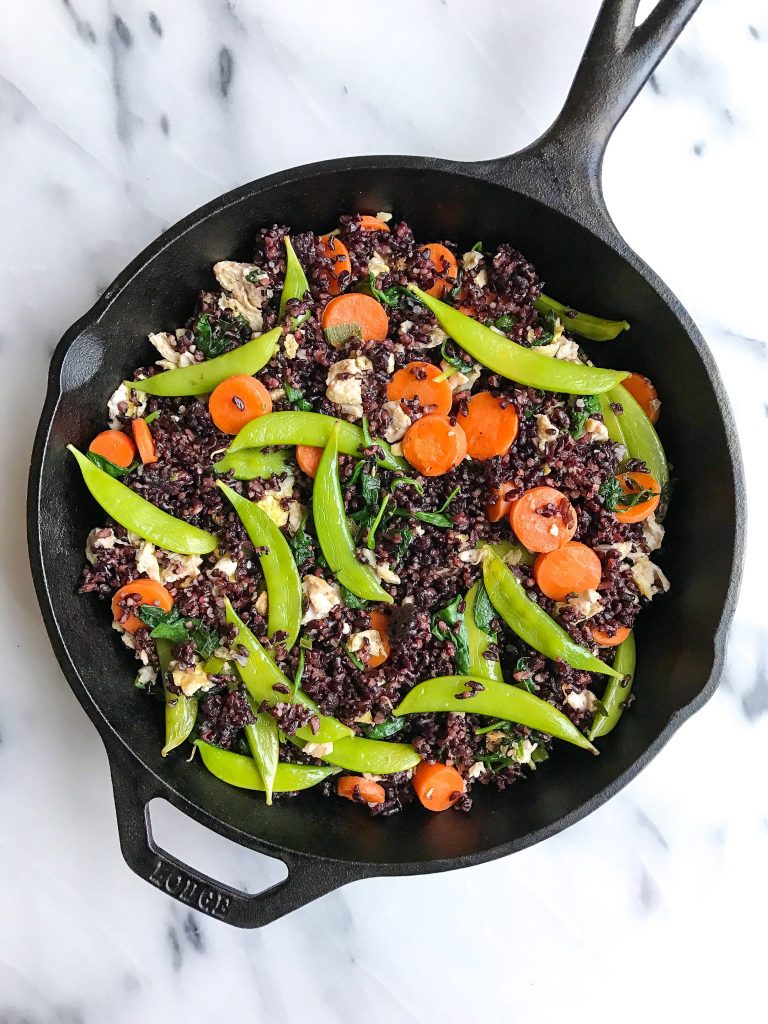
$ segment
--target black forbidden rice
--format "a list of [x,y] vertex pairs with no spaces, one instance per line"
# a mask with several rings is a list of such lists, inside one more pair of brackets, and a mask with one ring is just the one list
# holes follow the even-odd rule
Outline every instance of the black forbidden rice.
[[[608,630],[633,625],[642,601],[628,569],[610,545],[630,541],[647,552],[640,525],[622,525],[603,507],[599,486],[616,472],[622,453],[614,442],[593,443],[587,434],[575,440],[569,432],[568,397],[522,387],[483,370],[473,390],[489,389],[513,403],[519,415],[519,436],[508,455],[481,462],[468,459],[449,474],[427,481],[423,498],[411,484],[396,488],[400,507],[434,512],[458,488],[450,507],[451,530],[395,517],[377,533],[376,559],[390,563],[401,583],[386,586],[396,601],[390,629],[391,655],[380,667],[361,672],[344,653],[348,634],[369,628],[369,612],[340,606],[303,628],[308,640],[302,686],[324,711],[363,733],[363,723],[380,724],[417,681],[454,672],[454,644],[433,635],[430,616],[481,577],[480,567],[461,560],[458,553],[482,541],[510,537],[508,524],[489,524],[484,513],[490,489],[504,480],[519,490],[546,484],[560,489],[573,503],[579,519],[575,538],[592,547],[601,546],[603,609],[589,624]],[[183,617],[198,618],[228,638],[223,615],[224,597],[266,645],[266,620],[254,607],[264,588],[257,555],[234,512],[218,490],[211,463],[231,441],[211,421],[204,398],[148,398],[147,413],[157,413],[152,429],[159,461],[125,477],[124,482],[161,509],[215,533],[237,566],[233,579],[215,569],[218,553],[205,557],[193,581],[167,584]],[[328,369],[337,360],[360,354],[373,361],[363,389],[363,406],[374,436],[387,430],[386,385],[393,371],[415,359],[441,363],[440,347],[426,347],[437,322],[424,307],[404,297],[396,308],[387,308],[391,329],[385,342],[367,343],[352,338],[337,350],[325,340],[317,314],[328,299],[329,261],[316,235],[292,235],[293,245],[306,272],[313,301],[290,302],[283,325],[285,335],[292,317],[309,310],[310,316],[295,333],[299,353],[290,360],[282,350],[257,376],[273,396],[274,411],[292,408],[281,390],[288,383],[319,413],[340,415],[325,394]],[[534,267],[508,243],[484,255],[487,283],[477,283],[477,270],[464,270],[455,303],[475,308],[477,319],[488,322],[505,315],[515,319],[506,336],[524,345],[536,340],[545,328],[533,304],[542,289]],[[341,217],[340,237],[351,253],[351,284],[367,279],[368,262],[376,251],[390,269],[375,280],[381,290],[412,281],[427,289],[435,283],[435,272],[406,223],[393,224],[389,233],[362,230],[356,217]],[[586,731],[593,713],[572,708],[565,698],[590,686],[600,693],[603,680],[541,657],[498,622],[500,659],[506,680],[526,678],[532,689]],[[472,714],[469,696],[466,714],[412,714],[396,739],[411,742],[423,758],[452,762],[463,775],[489,752],[488,738],[474,731],[488,721]],[[232,676],[218,676],[199,702],[197,735],[224,748],[245,751],[243,727],[253,719],[242,686]],[[96,547],[95,564],[85,566],[81,590],[105,599],[136,576],[136,549],[120,526],[109,525],[118,541],[111,547]],[[262,310],[265,331],[276,325],[285,262],[282,239],[289,229],[276,226],[259,231],[252,261],[267,275],[270,298]],[[182,351],[194,350],[197,318],[205,312],[232,350],[251,335],[218,305],[221,292],[213,288],[200,294],[196,311],[176,345]],[[503,763],[466,781],[466,792],[455,806],[468,811],[475,783],[502,790],[528,774],[522,764]],[[387,800],[371,812],[390,815],[414,799],[408,772],[381,779]],[[271,710],[286,737],[311,720],[305,710],[279,699]],[[355,461],[342,456],[340,468],[348,513],[362,508],[359,488],[348,485]],[[256,501],[280,487],[282,477],[229,484]],[[590,646],[590,636],[572,608],[560,610],[561,621],[577,641]],[[514,569],[533,599],[551,613],[555,605],[539,592],[528,568]],[[288,653],[278,643],[270,648],[290,679],[297,669],[299,647]],[[133,636],[137,656],[156,665],[153,642],[144,628]],[[536,415],[548,415],[558,436],[541,447],[536,428]],[[308,506],[312,483],[295,467],[294,497]],[[548,750],[551,740],[520,726],[509,729],[512,740],[530,739]],[[317,763],[288,741],[280,748],[283,760]],[[299,569],[332,580],[329,572],[310,558]],[[407,523],[413,534],[402,555],[403,529]],[[335,794],[335,778],[322,785],[324,793]],[[448,354],[461,360],[462,353],[448,341]],[[146,376],[160,371],[150,364],[137,371]],[[191,653],[176,647],[173,654],[180,662]],[[460,260],[462,251],[447,241]]]

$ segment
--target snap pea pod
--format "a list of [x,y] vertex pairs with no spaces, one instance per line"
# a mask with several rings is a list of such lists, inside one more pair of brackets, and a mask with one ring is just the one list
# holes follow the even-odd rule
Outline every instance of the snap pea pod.
[[268,632],[270,637],[279,631],[287,633],[286,647],[289,651],[297,641],[302,615],[302,584],[290,546],[278,526],[257,504],[246,499],[219,480],[217,485],[233,506],[253,545],[260,550],[259,557],[268,595]]
[[246,739],[254,761],[264,783],[267,805],[271,805],[275,777],[278,766],[280,752],[277,723],[274,717],[267,712],[259,712],[253,699],[248,693],[248,699],[251,710],[255,717],[255,722],[245,726]]
[[[237,615],[229,601],[225,600],[226,620],[238,629],[238,634],[232,645],[242,644],[249,651],[245,665],[236,660],[237,670],[248,691],[258,707],[266,700],[270,705],[280,701],[301,704],[319,718],[319,731],[314,733],[309,725],[298,729],[294,735],[307,741],[330,742],[353,735],[353,730],[331,717],[321,715],[316,704],[299,689],[295,689],[292,683],[277,666],[253,634]],[[275,691],[272,686],[279,684],[284,692]]]
[[197,697],[173,693],[165,686],[165,676],[169,669],[171,649],[171,642],[162,638],[155,641],[163,686],[165,705],[165,744],[161,751],[161,756],[165,757],[174,749],[181,745],[189,736],[196,722],[198,703]]
[[[481,547],[486,547],[497,554],[506,564],[522,564],[532,566],[536,559],[536,555],[528,551],[525,547],[518,543],[507,540],[485,544],[481,543],[476,546]],[[512,551],[516,552],[517,557],[511,560],[507,563],[507,557]]]
[[[196,740],[195,745],[200,751],[203,764],[215,776],[222,781],[238,788],[266,792],[266,785],[257,766],[253,759],[218,747],[201,740]],[[276,768],[274,780],[272,788],[273,792],[291,792],[311,788],[330,776],[338,773],[339,769],[335,767],[299,765],[280,763]]]
[[582,313],[541,293],[539,298],[533,302],[535,307],[540,312],[553,312],[557,314],[564,327],[571,332],[595,341],[613,340],[622,332],[630,329],[630,324],[625,320],[610,320],[588,314]]
[[222,474],[232,470],[236,480],[268,479],[275,475],[280,475],[287,471],[292,456],[286,451],[263,452],[259,449],[244,449],[239,451],[227,454],[217,462],[213,463],[213,468],[217,473]]
[[[270,445],[306,445],[326,448],[333,428],[338,424],[339,432],[338,448],[342,453],[361,458],[364,441],[362,429],[354,424],[318,413],[291,411],[284,411],[261,416],[247,424],[235,437],[227,452],[232,453],[247,449],[255,449]],[[390,469],[407,471],[409,467],[406,461],[391,454],[390,446],[377,438],[376,444],[381,447],[383,454],[378,464]]]
[[207,554],[215,549],[217,541],[213,535],[161,510],[95,465],[72,445],[66,446],[77,460],[86,486],[97,503],[119,524],[143,539],[174,553],[187,554]]
[[617,648],[613,666],[620,674],[620,678],[609,680],[601,702],[606,713],[595,717],[589,736],[590,740],[607,735],[617,724],[623,712],[625,703],[631,692],[636,665],[636,646],[633,631]]
[[475,605],[480,585],[476,582],[466,594],[464,619],[468,640],[469,667],[468,672],[472,675],[477,675],[482,679],[491,679],[503,682],[503,678],[499,661],[495,658],[490,660],[484,656],[490,645],[496,642],[495,635],[491,636],[478,626],[475,617]]
[[[461,675],[434,678],[416,685],[392,712],[397,717],[414,713],[457,712],[484,715],[496,720],[510,721],[547,734],[597,754],[597,750],[566,716],[552,705],[523,689],[493,680],[477,680],[472,676]],[[469,683],[481,683],[482,689],[465,698],[464,693],[470,693]]]
[[608,396],[611,402],[622,404],[623,412],[621,419],[621,429],[630,458],[642,459],[662,488],[669,482],[669,470],[664,449],[656,431],[645,412],[630,393],[623,386],[619,385],[609,391]]
[[524,642],[551,660],[561,661],[577,669],[618,677],[619,673],[576,643],[562,627],[534,602],[528,598],[525,590],[514,575],[497,555],[489,550],[483,562],[483,577],[490,601],[503,620]]
[[324,761],[350,771],[382,775],[405,771],[416,766],[422,760],[410,744],[391,742],[355,737],[333,741],[333,748],[330,752],[317,756]]
[[521,384],[548,391],[582,395],[596,394],[608,391],[628,375],[625,371],[618,371],[554,359],[518,344],[499,334],[456,309],[429,295],[414,285],[408,285],[409,290],[433,312],[444,331],[476,361],[492,371]]
[[[286,270],[279,308],[279,316],[281,320],[285,315],[285,309],[288,301],[294,299],[302,299],[309,290],[309,284],[305,273],[295,253],[290,239],[287,235],[283,238],[286,252]],[[293,328],[297,327],[310,314],[306,313],[300,317],[294,319]]]
[[600,404],[600,408],[609,436],[614,442],[627,446],[620,420],[611,407],[612,401],[610,392],[597,396]]
[[313,506],[315,527],[320,546],[331,570],[341,584],[355,596],[367,601],[393,603],[393,598],[380,586],[370,568],[358,561],[355,546],[347,520],[338,471],[338,449],[339,427],[335,425],[318,466],[313,488]]
[[253,375],[265,366],[275,354],[282,329],[278,327],[267,333],[254,338],[238,348],[208,360],[188,366],[165,371],[147,379],[127,382],[127,386],[144,393],[167,397],[178,397],[211,393],[223,381],[234,375]]

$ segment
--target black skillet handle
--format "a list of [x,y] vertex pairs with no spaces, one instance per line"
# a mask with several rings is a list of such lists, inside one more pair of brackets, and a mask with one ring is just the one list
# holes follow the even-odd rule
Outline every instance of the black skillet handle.
[[605,148],[617,124],[700,4],[702,0],[660,0],[645,20],[636,27],[635,21],[639,0],[604,0],[561,113],[547,131],[529,147],[513,155],[478,165],[481,174],[508,184],[593,227],[598,219],[613,229],[602,195],[601,172]]
[[288,869],[288,878],[260,893],[248,894],[229,887],[193,869],[158,846],[153,838],[147,805],[156,796],[168,798],[166,791],[147,782],[145,773],[140,771],[132,754],[112,747],[108,752],[112,777],[121,850],[129,867],[142,878],[182,903],[212,917],[241,928],[256,928],[266,925],[361,876],[361,872],[348,873],[342,864],[280,853],[280,858]]

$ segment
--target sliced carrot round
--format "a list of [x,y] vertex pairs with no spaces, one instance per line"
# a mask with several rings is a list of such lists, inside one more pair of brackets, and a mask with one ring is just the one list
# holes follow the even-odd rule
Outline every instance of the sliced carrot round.
[[[417,399],[422,409],[426,409],[430,412],[446,415],[451,411],[453,397],[452,391],[447,379],[440,379],[443,375],[441,370],[434,364],[422,361],[413,361],[395,373],[387,387],[387,398],[391,401],[410,401]],[[413,411],[406,406],[405,410],[410,413]]]
[[661,404],[656,389],[650,379],[646,376],[636,372],[632,372],[621,382],[623,387],[632,395],[645,412],[653,425],[657,422],[660,414]]
[[333,295],[337,295],[341,290],[340,278],[342,274],[351,274],[351,262],[348,249],[335,234],[320,236],[320,241],[326,255],[333,263],[333,267],[330,272],[328,282],[328,291]]
[[337,791],[339,796],[358,802],[362,801],[370,805],[385,803],[386,795],[384,788],[376,782],[357,775],[348,775],[340,778],[337,784]]
[[422,251],[428,251],[430,261],[438,272],[438,278],[434,285],[425,292],[429,295],[440,297],[453,288],[458,280],[458,264],[455,256],[447,247],[439,243],[430,243],[422,247]]
[[513,505],[510,512],[510,524],[521,543],[531,552],[547,552],[556,550],[569,542],[576,532],[577,520],[575,510],[563,493],[554,488],[543,486],[527,490]]
[[558,549],[539,555],[534,564],[534,577],[541,591],[552,600],[563,601],[571,594],[598,588],[602,575],[602,566],[599,558],[592,549],[578,542],[570,542]]
[[459,312],[463,313],[463,314],[472,318],[476,318],[477,312],[476,307],[464,305],[457,306]]
[[134,614],[130,612],[124,622],[121,617],[126,613],[120,604],[126,597],[139,595],[141,605],[153,605],[160,608],[164,611],[169,611],[174,603],[173,598],[167,589],[157,581],[145,578],[141,578],[130,582],[119,589],[112,598],[111,606],[114,620],[120,624],[127,632],[133,633],[146,625]]
[[486,509],[486,517],[489,522],[498,522],[508,516],[514,502],[508,495],[515,493],[516,489],[515,485],[508,483],[502,483],[497,487],[492,489]]
[[625,627],[618,627],[613,636],[603,631],[596,628],[591,628],[591,635],[594,643],[601,647],[612,647],[617,646],[624,642],[631,632],[629,628]]
[[146,465],[154,463],[158,461],[155,444],[149,427],[145,420],[140,418],[132,420],[132,430],[134,438],[142,463]]
[[374,216],[361,214],[358,221],[359,227],[364,230],[389,232],[390,230],[387,224]]
[[435,812],[447,810],[461,798],[465,788],[464,781],[458,771],[454,768],[440,762],[432,764],[423,761],[415,768],[412,782],[414,790],[418,798],[424,807]]
[[457,466],[465,457],[467,449],[466,435],[460,425],[451,423],[449,417],[438,414],[429,414],[418,419],[407,431],[402,442],[404,456],[409,463],[422,474],[426,476],[437,476],[445,474]]
[[224,433],[237,434],[247,423],[272,411],[272,401],[269,393],[262,383],[255,378],[247,375],[236,375],[227,379],[217,386],[209,398],[209,412],[216,426]]
[[617,478],[625,495],[635,495],[642,491],[649,491],[651,496],[647,499],[627,508],[618,503],[616,509],[616,517],[619,522],[626,523],[636,523],[644,521],[655,511],[659,504],[661,491],[658,481],[650,473],[636,472],[621,473]]
[[389,326],[389,319],[382,305],[370,296],[361,293],[349,292],[331,299],[324,309],[322,316],[322,325],[324,330],[345,324],[356,324],[360,326],[363,340],[381,341],[387,337]]
[[134,460],[136,453],[134,444],[128,435],[119,430],[106,430],[95,436],[89,447],[89,451],[120,467],[125,468],[129,467]]
[[511,402],[502,400],[485,391],[477,393],[470,398],[465,409],[459,414],[458,421],[463,428],[467,437],[467,451],[471,458],[479,460],[487,460],[497,456],[503,456],[508,452],[518,435],[518,415]]
[[370,613],[370,628],[376,630],[379,634],[384,650],[383,652],[362,657],[368,668],[376,668],[385,662],[389,657],[391,650],[388,632],[389,626],[389,620],[387,615],[383,611],[375,610]]
[[296,457],[298,465],[303,472],[314,479],[316,475],[320,460],[324,452],[324,448],[304,445],[296,445]]

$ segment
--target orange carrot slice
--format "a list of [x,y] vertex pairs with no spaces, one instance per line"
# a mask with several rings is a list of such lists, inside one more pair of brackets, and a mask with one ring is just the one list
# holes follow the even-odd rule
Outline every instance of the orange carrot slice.
[[516,490],[515,485],[508,483],[502,483],[497,487],[492,489],[486,509],[486,517],[489,522],[498,522],[508,516],[514,503],[513,499],[508,496],[514,494]]
[[594,643],[601,647],[612,647],[620,645],[628,637],[631,630],[626,627],[618,627],[613,636],[603,631],[596,628],[591,628],[591,635]]
[[447,247],[439,243],[430,243],[422,247],[422,251],[428,251],[430,261],[438,272],[438,278],[434,285],[425,292],[429,295],[440,297],[453,288],[458,280],[458,266],[456,258]]
[[340,278],[342,274],[351,274],[351,262],[348,249],[337,236],[329,235],[320,236],[320,241],[323,247],[325,255],[333,262],[333,267],[329,274],[327,287],[330,294],[337,295],[341,290]]
[[161,608],[165,611],[170,611],[174,602],[173,597],[163,585],[152,579],[141,578],[127,583],[116,592],[112,599],[111,605],[114,620],[120,624],[127,632],[133,633],[146,625],[132,611],[123,622],[122,617],[125,613],[120,602],[128,596],[139,595],[141,605],[153,605]]
[[134,438],[142,463],[145,465],[154,463],[158,461],[154,440],[148,425],[144,419],[139,418],[132,421],[132,430]]
[[384,788],[376,782],[357,775],[348,775],[340,778],[337,784],[337,791],[339,796],[358,802],[362,801],[370,805],[385,803],[386,796]]
[[621,383],[630,393],[642,407],[653,425],[657,422],[660,414],[661,404],[656,389],[650,379],[646,376],[636,372],[632,372]]
[[553,551],[567,544],[575,534],[577,523],[575,510],[563,493],[554,488],[543,486],[529,489],[514,503],[510,513],[510,524],[521,543],[531,552],[546,552]]
[[470,398],[465,410],[460,413],[458,420],[467,435],[467,451],[471,458],[479,460],[487,460],[497,456],[503,456],[508,452],[518,435],[518,415],[511,402],[494,397],[489,391],[477,393]]
[[650,491],[652,496],[646,500],[627,508],[618,503],[616,509],[616,517],[619,522],[626,523],[636,523],[641,522],[648,518],[657,509],[660,499],[661,489],[657,480],[650,473],[634,472],[627,472],[617,477],[625,495],[632,495],[642,491]]
[[570,542],[558,549],[539,555],[534,565],[534,577],[541,591],[548,597],[556,601],[564,601],[570,594],[579,593],[599,587],[602,575],[602,566],[599,558],[592,549],[578,542]]
[[364,230],[389,232],[390,230],[387,224],[374,216],[361,214],[358,221],[359,227]]
[[435,812],[444,811],[458,801],[464,792],[464,781],[458,771],[454,768],[442,763],[433,763],[422,762],[415,768],[412,782],[414,790],[418,798],[424,807]]
[[89,451],[122,468],[127,468],[134,461],[136,450],[132,440],[123,432],[119,430],[106,430],[95,436],[89,447]]
[[246,424],[272,411],[272,401],[269,393],[261,382],[255,378],[245,375],[236,375],[227,379],[217,386],[209,398],[209,412],[214,423],[222,432],[233,435],[238,433]]
[[378,631],[384,648],[384,652],[366,656],[362,656],[368,668],[376,668],[385,662],[388,658],[391,652],[390,642],[388,634],[389,622],[388,616],[380,610],[373,610],[370,615],[370,628]]
[[313,446],[301,445],[296,445],[296,457],[298,465],[303,472],[314,479],[316,475],[320,460],[324,452],[323,448]]
[[332,298],[323,311],[322,324],[324,330],[345,324],[357,324],[361,329],[363,341],[380,341],[386,339],[389,328],[389,321],[386,313],[381,304],[371,297],[364,294],[351,292]]
[[403,439],[403,455],[412,466],[425,476],[437,476],[445,474],[457,466],[465,457],[467,448],[466,437],[461,426],[452,424],[448,417],[436,413],[420,417],[407,431]]
[[[450,412],[452,405],[452,391],[447,379],[440,379],[443,375],[441,370],[430,362],[414,361],[397,371],[392,378],[387,389],[387,398],[391,401],[410,401],[417,399],[422,409],[426,409],[430,412],[446,415]],[[404,410],[410,413],[412,410],[403,405]]]

